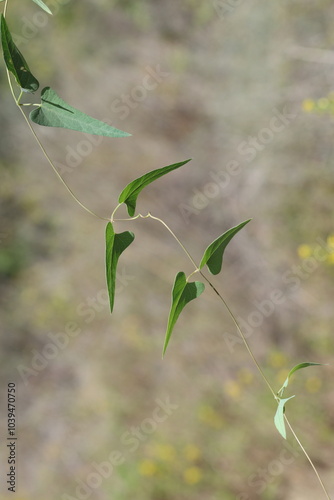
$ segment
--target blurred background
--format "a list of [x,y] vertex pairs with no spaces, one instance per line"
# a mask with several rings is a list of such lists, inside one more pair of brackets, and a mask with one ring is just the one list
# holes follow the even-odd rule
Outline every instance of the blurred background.
[[[250,344],[273,387],[279,389],[291,367],[303,360],[330,364],[324,367],[312,367],[296,373],[286,394],[298,396],[288,403],[287,414],[334,498],[334,442],[333,337],[334,227],[333,220],[334,4],[328,0],[265,2],[261,1],[129,0],[49,0],[54,16],[50,17],[29,0],[9,3],[7,21],[16,42],[42,86],[50,86],[71,105],[132,134],[130,138],[110,139],[36,126],[36,132],[69,186],[84,204],[103,217],[109,217],[125,184],[147,171],[190,158],[191,162],[145,189],[138,199],[138,210],[163,218],[198,262],[208,244],[227,229],[252,216],[253,220],[235,238],[226,251],[223,272],[212,279],[241,323]],[[106,292],[104,262],[104,222],[88,214],[71,198],[47,164],[12,100],[2,63],[1,72],[0,188],[1,192],[0,258],[1,290],[1,384],[2,436],[6,436],[7,383],[17,383],[18,469],[17,500],[72,499],[119,500],[311,500],[325,498],[317,479],[289,433],[286,443],[272,425],[276,404],[258,375],[225,310],[209,287],[201,298],[189,304],[178,321],[164,360],[161,355],[173,281],[177,271],[192,272],[192,264],[161,224],[152,220],[115,223],[116,231],[134,230],[137,239],[120,258],[115,310],[111,317]],[[13,498],[3,482],[0,500]],[[6,471],[7,450],[2,439],[1,458]]]

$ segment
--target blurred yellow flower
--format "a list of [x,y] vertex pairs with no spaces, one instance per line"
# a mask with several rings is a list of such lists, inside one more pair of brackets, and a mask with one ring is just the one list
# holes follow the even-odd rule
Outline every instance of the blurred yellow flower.
[[305,385],[306,390],[310,393],[314,393],[318,392],[321,387],[322,383],[321,379],[317,377],[313,376],[314,377],[310,377],[306,380]]
[[184,470],[183,475],[184,481],[188,484],[195,484],[199,482],[202,478],[202,472],[198,467],[194,466],[188,468]]
[[225,393],[233,399],[239,399],[239,398],[241,394],[241,388],[239,384],[235,381],[231,380],[224,384],[224,387]]
[[237,375],[238,381],[238,382],[244,385],[248,385],[252,383],[254,379],[254,377],[253,373],[249,370],[245,368],[244,368],[240,370],[239,371]]
[[158,469],[156,463],[151,460],[147,459],[144,459],[139,465],[138,470],[139,468],[139,473],[144,476],[151,476],[155,475]]
[[305,259],[311,256],[313,251],[311,246],[306,244],[301,244],[303,245],[298,246],[297,251],[298,256],[302,259]]
[[155,457],[160,459],[161,460],[170,462],[174,461],[176,457],[176,453],[175,449],[172,445],[168,444],[155,443],[152,447],[152,451]]
[[315,102],[313,100],[309,99],[305,99],[302,103],[302,110],[306,112],[310,112],[314,110],[315,106]]
[[280,368],[286,365],[287,361],[287,357],[282,353],[278,351],[274,351],[269,354],[269,364],[274,368]]
[[221,417],[219,413],[210,406],[208,405],[203,405],[199,408],[198,415],[199,419],[208,425],[214,428],[219,429],[223,426],[224,422],[223,418]]
[[185,455],[186,460],[191,461],[195,461],[199,459],[201,454],[200,451],[198,447],[192,444],[189,444],[184,447],[183,451],[184,457]]
[[329,254],[327,257],[326,261],[327,263],[332,265],[333,263],[334,265],[334,252],[333,254]]
[[333,248],[334,248],[334,235],[329,235],[327,238],[327,245]]

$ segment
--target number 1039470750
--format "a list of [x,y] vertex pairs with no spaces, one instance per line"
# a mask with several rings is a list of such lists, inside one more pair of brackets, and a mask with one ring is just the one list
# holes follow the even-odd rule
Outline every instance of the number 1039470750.
[[15,404],[16,400],[15,393],[16,392],[15,385],[13,382],[9,382],[11,383],[8,383],[8,432],[11,437],[15,434],[16,421],[15,414]]

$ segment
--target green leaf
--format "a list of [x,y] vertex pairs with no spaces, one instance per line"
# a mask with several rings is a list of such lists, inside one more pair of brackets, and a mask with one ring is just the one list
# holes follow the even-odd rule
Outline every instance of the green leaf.
[[210,244],[205,251],[199,267],[201,270],[206,264],[210,272],[210,273],[215,275],[219,273],[221,270],[223,260],[223,256],[225,249],[228,244],[238,231],[239,231],[252,219],[249,219],[230,229],[224,233]]
[[8,70],[13,74],[17,83],[23,91],[30,92],[35,92],[39,87],[39,81],[31,74],[29,67],[22,54],[14,43],[3,14],[1,14],[1,39],[4,59]]
[[123,252],[133,241],[135,237],[133,233],[128,231],[122,233],[116,234],[114,231],[112,224],[109,221],[106,227],[106,271],[107,285],[110,303],[110,308],[111,312],[113,311],[115,291],[116,275],[116,271],[118,260],[120,256]]
[[296,396],[292,396],[284,399],[280,399],[276,413],[274,418],[274,422],[277,429],[284,439],[286,439],[286,432],[284,418],[285,409],[285,405],[288,400]]
[[58,96],[49,86],[42,90],[41,97],[41,106],[30,113],[30,120],[42,126],[57,127],[74,130],[90,134],[111,137],[120,137],[129,136],[130,134],[119,130],[103,122],[93,118],[69,105]]
[[282,396],[283,396],[284,391],[288,385],[289,384],[289,380],[292,374],[297,371],[303,368],[310,367],[308,366],[322,365],[321,363],[305,362],[303,363],[301,363],[293,367],[290,371],[283,385],[277,394],[281,397]]
[[179,272],[176,276],[172,292],[172,302],[170,311],[169,316],[167,329],[165,339],[163,350],[163,355],[165,354],[173,329],[178,318],[181,312],[186,305],[192,300],[200,296],[205,288],[204,284],[200,282],[195,281],[195,282],[188,283],[184,272]]
[[51,15],[53,15],[51,11],[47,5],[41,0],[33,0],[37,5],[41,7],[44,11]]
[[144,175],[136,179],[130,183],[124,188],[119,197],[119,203],[123,203],[127,204],[128,214],[132,217],[135,213],[137,197],[142,190],[146,186],[160,177],[184,165],[190,161],[190,158],[188,160],[161,168],[151,171]]

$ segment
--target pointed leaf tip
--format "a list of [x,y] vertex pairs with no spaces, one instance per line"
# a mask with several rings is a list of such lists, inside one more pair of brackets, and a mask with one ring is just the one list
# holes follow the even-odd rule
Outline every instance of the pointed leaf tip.
[[51,15],[53,15],[52,12],[46,4],[41,0],[33,0],[33,2],[34,2],[46,12]]
[[317,366],[322,365],[322,363],[308,362],[304,362],[296,365],[291,369],[286,379],[277,394],[281,397],[283,396],[284,391],[287,387],[289,383],[289,380],[292,375],[292,374],[301,369],[311,366]]
[[29,67],[25,59],[13,40],[4,16],[1,13],[1,38],[4,60],[8,71],[12,73],[17,83],[23,91],[34,93],[39,87],[39,82],[30,71]]
[[164,175],[184,165],[190,161],[190,159],[154,170],[147,173],[131,182],[124,188],[119,197],[119,203],[124,203],[127,205],[128,213],[130,217],[134,216],[136,207],[137,198],[139,194],[146,186],[159,178]]
[[106,272],[107,286],[109,297],[111,314],[112,313],[114,305],[117,266],[119,257],[128,246],[133,242],[135,235],[131,232],[127,231],[119,234],[115,233],[111,222],[108,222],[106,229]]
[[232,228],[227,231],[220,236],[209,245],[205,251],[199,267],[202,269],[206,264],[210,272],[210,273],[216,275],[221,271],[223,259],[224,252],[228,244],[231,240],[245,225],[249,223],[253,219],[249,219]]
[[89,134],[110,137],[123,137],[131,135],[117,129],[99,120],[95,119],[73,107],[68,104],[58,96],[54,90],[49,87],[45,87],[42,91],[41,96],[41,106],[31,112],[29,116],[32,122],[43,126],[54,127],[58,127],[78,131]]
[[202,282],[194,281],[196,282],[187,282],[186,277],[184,272],[179,272],[176,276],[173,287],[172,294],[172,301],[165,338],[163,349],[163,357],[165,353],[173,330],[173,329],[178,318],[180,314],[186,305],[192,300],[198,297],[203,293],[205,286]]

